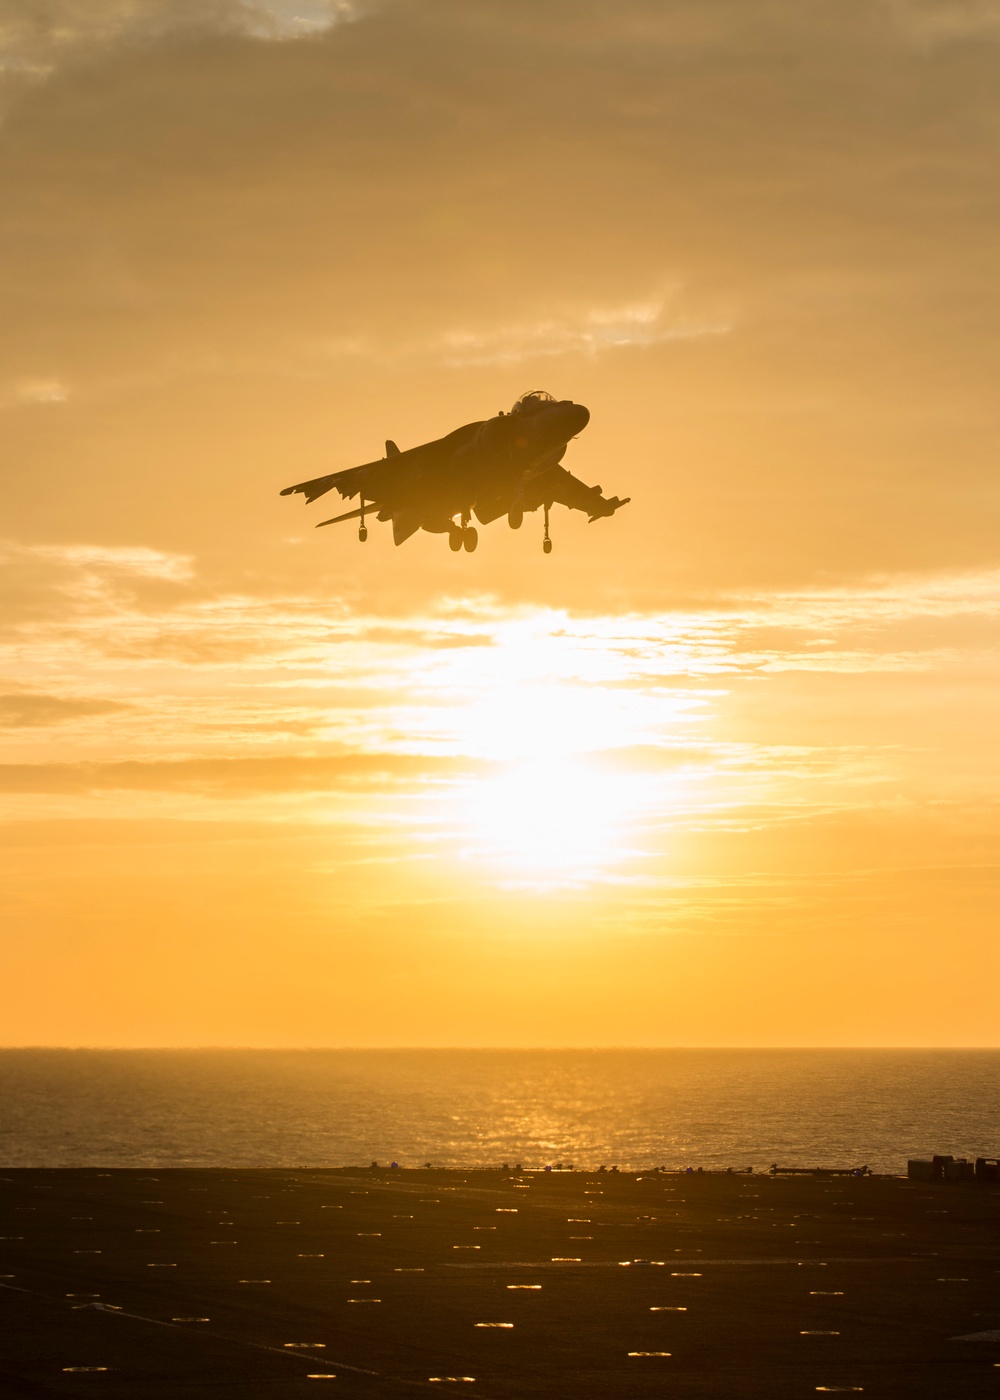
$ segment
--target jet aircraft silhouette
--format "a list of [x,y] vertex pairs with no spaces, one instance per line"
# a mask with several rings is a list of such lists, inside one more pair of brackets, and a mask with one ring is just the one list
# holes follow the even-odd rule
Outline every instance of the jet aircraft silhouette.
[[309,503],[334,488],[345,499],[361,498],[359,507],[321,522],[318,527],[358,518],[358,540],[367,540],[367,516],[391,523],[397,547],[419,530],[448,535],[451,550],[475,551],[479,537],[471,516],[485,526],[505,514],[512,529],[520,528],[525,512],[544,511],[543,551],[550,554],[549,512],[554,503],[587,512],[590,521],[613,514],[631,498],[604,497],[600,486],[590,487],[559,465],[570,440],[585,428],[591,417],[586,407],[536,389],[521,396],[509,413],[467,424],[439,439],[402,451],[388,439],[384,458],[284,488],[282,496],[301,492]]

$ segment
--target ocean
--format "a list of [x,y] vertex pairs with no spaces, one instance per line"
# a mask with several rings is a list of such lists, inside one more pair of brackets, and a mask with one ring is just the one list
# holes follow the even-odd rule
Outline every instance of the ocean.
[[905,1172],[906,1158],[936,1153],[996,1156],[1000,1151],[1000,1051],[990,1050],[111,1050],[15,1049],[0,1051],[0,1165],[9,1167],[328,1166],[383,1164],[483,1167],[503,1164],[692,1168],[766,1168],[770,1165],[868,1166],[879,1172]]

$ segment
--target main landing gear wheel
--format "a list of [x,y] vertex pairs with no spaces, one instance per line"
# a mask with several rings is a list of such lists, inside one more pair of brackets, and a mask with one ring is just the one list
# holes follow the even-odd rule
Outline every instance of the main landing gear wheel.
[[544,509],[544,523],[543,552],[547,555],[552,552],[552,543],[549,532],[549,514],[550,508],[549,504],[545,504]]
[[519,508],[511,508],[508,513],[508,524],[511,529],[516,530],[520,528],[523,522],[523,509]]
[[368,531],[366,526],[363,525],[359,527],[358,536],[359,541],[363,543],[367,541],[368,535]]
[[457,552],[461,550],[463,545],[464,531],[455,528],[449,531],[449,547],[453,552]]
[[476,550],[478,543],[478,532],[475,527],[467,526],[462,533],[462,541],[467,552],[471,553]]

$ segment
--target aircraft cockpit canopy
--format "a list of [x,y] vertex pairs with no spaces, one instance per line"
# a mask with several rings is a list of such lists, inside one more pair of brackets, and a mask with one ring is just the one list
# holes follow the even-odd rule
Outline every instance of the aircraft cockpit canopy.
[[523,393],[514,404],[511,411],[514,414],[522,414],[527,415],[535,412],[544,405],[557,402],[554,396],[543,390],[536,389]]

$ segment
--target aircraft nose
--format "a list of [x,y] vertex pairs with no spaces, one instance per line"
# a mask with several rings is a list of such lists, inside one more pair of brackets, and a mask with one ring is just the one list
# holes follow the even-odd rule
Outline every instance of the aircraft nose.
[[591,419],[589,410],[583,405],[567,401],[565,407],[567,418],[571,426],[571,435],[575,435],[583,431]]

